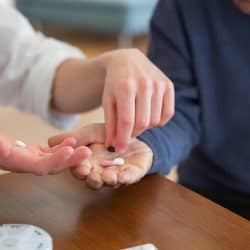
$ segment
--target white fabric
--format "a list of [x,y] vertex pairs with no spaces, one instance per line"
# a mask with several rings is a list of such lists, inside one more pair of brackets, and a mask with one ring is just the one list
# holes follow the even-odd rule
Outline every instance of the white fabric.
[[14,106],[25,112],[37,114],[46,121],[59,128],[66,129],[74,125],[79,116],[75,115],[61,114],[50,109],[51,92],[53,79],[58,66],[65,60],[71,58],[83,58],[83,54],[77,49],[66,44],[44,36],[40,33],[35,32],[27,20],[22,15],[12,8],[0,3],[0,105],[7,106]]

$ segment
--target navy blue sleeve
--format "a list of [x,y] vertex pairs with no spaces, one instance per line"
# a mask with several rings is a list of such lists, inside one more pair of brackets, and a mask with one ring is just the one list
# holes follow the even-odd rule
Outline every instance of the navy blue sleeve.
[[169,172],[171,167],[185,159],[195,145],[199,142],[200,134],[200,118],[199,95],[192,67],[192,58],[188,40],[181,14],[177,0],[161,0],[158,4],[151,22],[151,39],[149,51],[149,57],[153,63],[157,65],[174,83],[175,91],[175,114],[172,120],[163,127],[159,128],[155,128],[148,130],[138,137],[141,140],[150,146],[154,155],[154,161],[149,173],[156,173],[165,174]]

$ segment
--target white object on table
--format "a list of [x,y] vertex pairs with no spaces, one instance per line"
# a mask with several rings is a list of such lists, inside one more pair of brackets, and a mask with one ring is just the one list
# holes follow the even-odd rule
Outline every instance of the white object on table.
[[52,243],[52,239],[50,235],[42,229],[31,225],[17,224],[7,224],[0,227],[0,249],[3,250],[52,250],[53,248]]

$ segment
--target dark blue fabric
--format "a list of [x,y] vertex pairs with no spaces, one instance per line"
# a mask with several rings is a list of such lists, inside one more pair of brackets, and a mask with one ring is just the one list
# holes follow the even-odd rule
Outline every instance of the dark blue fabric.
[[157,6],[151,24],[151,41],[149,51],[149,58],[174,82],[176,94],[176,108],[174,118],[164,127],[151,129],[142,134],[139,138],[147,143],[152,149],[154,153],[154,163],[149,173],[157,173],[166,174],[174,164],[179,164],[179,174],[181,183],[227,207],[250,218],[250,16],[241,13],[231,0],[160,0]]

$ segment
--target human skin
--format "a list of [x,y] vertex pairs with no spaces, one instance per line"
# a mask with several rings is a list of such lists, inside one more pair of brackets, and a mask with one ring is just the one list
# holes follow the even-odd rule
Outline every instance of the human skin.
[[[91,124],[78,130],[55,136],[49,139],[49,145],[52,147],[59,145],[67,138],[75,138],[76,142],[76,147],[82,145],[88,145],[92,152],[92,155],[85,160],[71,168],[73,176],[81,180],[84,180],[89,187],[93,189],[99,189],[106,185],[116,187],[120,185],[127,185],[135,183],[141,180],[149,170],[152,164],[153,158],[153,153],[150,148],[143,142],[137,139],[133,139],[126,150],[121,153],[117,152],[113,153],[109,153],[104,143],[105,139],[105,128],[104,124]],[[125,161],[124,166],[115,166],[105,167],[101,166],[101,162],[104,160],[110,160],[121,156]]]
[[93,59],[77,60],[67,60],[59,67],[55,76],[52,98],[52,105],[57,110],[66,113],[85,112],[102,104],[105,116],[105,128],[106,132],[105,145],[107,147],[111,145],[115,147],[117,151],[126,150],[131,139],[137,136],[145,130],[157,126],[163,126],[170,120],[174,113],[174,90],[172,82],[155,66],[149,60],[143,53],[136,49],[125,49],[108,52]]
[[234,2],[239,9],[244,13],[246,14],[250,14],[250,0],[234,0]]
[[[104,143],[105,147],[112,145],[120,152],[128,150],[131,139],[150,127],[163,125],[172,117],[174,109],[174,92],[172,82],[139,51],[135,49],[128,49],[109,52],[92,59],[68,59],[61,64],[56,71],[53,81],[51,103],[52,109],[65,113],[69,113],[84,112],[103,104],[105,116],[105,139]],[[15,140],[0,134],[0,165],[2,169],[14,172],[25,173],[31,173],[41,175],[58,173],[64,169],[76,166],[90,156],[91,152],[88,147],[81,145],[77,148],[73,145],[66,143],[70,141],[70,137],[53,148],[43,148],[38,145],[28,144],[26,148],[19,148],[15,146]]]
[[31,173],[37,175],[43,175],[60,173],[60,172],[73,166],[81,163],[85,159],[91,155],[91,152],[89,148],[83,146],[75,147],[76,141],[73,137],[64,139],[60,144],[53,147],[43,147],[39,145],[32,144],[28,144],[24,147],[16,146],[16,140],[12,138],[0,135],[0,165],[2,170],[4,170],[19,173]]

